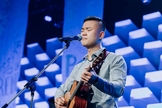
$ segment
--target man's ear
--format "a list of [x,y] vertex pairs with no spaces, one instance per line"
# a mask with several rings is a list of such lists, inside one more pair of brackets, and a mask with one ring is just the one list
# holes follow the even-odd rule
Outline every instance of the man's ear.
[[101,31],[99,37],[99,39],[103,39],[105,35],[105,32],[103,31]]

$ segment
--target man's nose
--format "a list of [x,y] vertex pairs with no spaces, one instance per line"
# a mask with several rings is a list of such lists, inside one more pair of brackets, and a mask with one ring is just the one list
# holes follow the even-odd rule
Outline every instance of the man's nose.
[[87,36],[87,34],[84,30],[81,34],[83,36]]

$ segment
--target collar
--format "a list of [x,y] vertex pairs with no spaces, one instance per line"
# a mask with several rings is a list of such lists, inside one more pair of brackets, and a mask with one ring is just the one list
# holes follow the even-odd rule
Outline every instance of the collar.
[[92,60],[88,60],[88,55],[88,54],[85,55],[83,59],[83,60],[87,60],[90,62],[94,60],[94,58],[95,58],[106,48],[102,47],[104,48],[101,48],[98,50],[93,54],[92,55]]

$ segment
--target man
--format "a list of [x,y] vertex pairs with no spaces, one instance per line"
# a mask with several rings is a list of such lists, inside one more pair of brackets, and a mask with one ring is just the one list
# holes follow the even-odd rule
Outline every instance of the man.
[[64,84],[62,84],[60,88],[59,87],[55,95],[55,104],[56,108],[66,108],[65,105],[65,101],[64,94],[70,90],[72,85],[75,80],[80,81],[80,80],[87,84],[87,83],[91,85],[91,89],[88,91],[90,92],[87,99],[88,105],[87,103],[87,108],[117,108],[117,98],[119,97],[123,94],[126,81],[126,75],[127,67],[125,61],[122,56],[118,55],[114,53],[110,52],[106,55],[104,62],[102,64],[100,69],[98,73],[94,71],[89,71],[87,68],[93,61],[103,50],[102,46],[101,45],[101,41],[104,37],[105,33],[105,29],[106,29],[104,21],[97,17],[87,17],[83,22],[83,24],[81,32],[82,38],[81,42],[84,47],[87,48],[87,54],[83,59],[83,61],[77,64],[74,68],[70,75],[67,79]]

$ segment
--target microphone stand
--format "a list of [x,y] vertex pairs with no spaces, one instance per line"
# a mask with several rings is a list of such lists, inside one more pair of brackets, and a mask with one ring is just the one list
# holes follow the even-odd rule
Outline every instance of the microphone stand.
[[66,44],[63,49],[59,52],[60,53],[56,55],[47,65],[47,66],[44,67],[40,72],[41,73],[39,73],[34,77],[32,78],[25,84],[23,89],[16,94],[17,95],[13,97],[8,103],[4,104],[1,108],[7,108],[10,103],[14,100],[22,93],[27,89],[31,91],[31,97],[30,108],[32,108],[33,104],[34,90],[35,92],[36,86],[35,88],[35,83],[38,79],[38,77],[42,75],[45,70],[58,58],[62,52],[70,46],[70,42],[73,40],[66,40],[65,42]]

